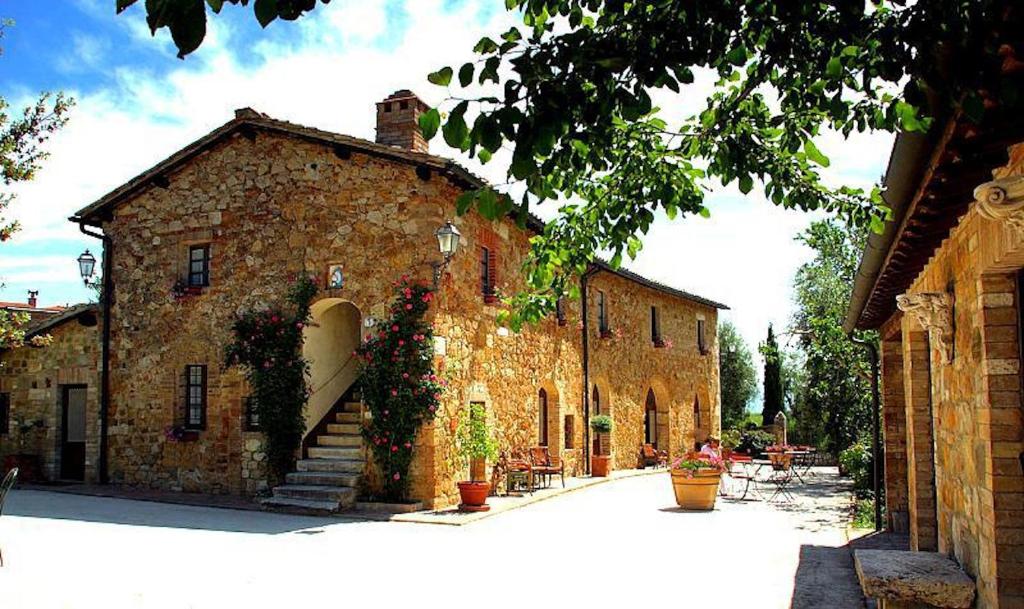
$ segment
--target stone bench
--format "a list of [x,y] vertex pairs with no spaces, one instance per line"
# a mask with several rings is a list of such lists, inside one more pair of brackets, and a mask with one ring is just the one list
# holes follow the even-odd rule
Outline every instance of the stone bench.
[[962,571],[952,559],[937,553],[888,550],[855,550],[854,557],[856,569],[865,597],[879,600],[879,609],[915,609],[935,607],[946,608],[970,608],[975,595],[975,585],[972,579]]

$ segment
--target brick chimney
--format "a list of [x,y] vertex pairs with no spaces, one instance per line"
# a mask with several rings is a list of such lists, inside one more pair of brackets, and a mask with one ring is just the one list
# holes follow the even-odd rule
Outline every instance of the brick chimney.
[[422,135],[418,123],[420,115],[426,112],[430,108],[410,90],[404,89],[395,92],[382,101],[376,104],[377,110],[376,143],[399,147],[418,152],[429,153],[429,145]]
[[32,308],[37,308],[37,299],[39,292],[38,290],[32,291],[34,290],[28,290],[28,306]]

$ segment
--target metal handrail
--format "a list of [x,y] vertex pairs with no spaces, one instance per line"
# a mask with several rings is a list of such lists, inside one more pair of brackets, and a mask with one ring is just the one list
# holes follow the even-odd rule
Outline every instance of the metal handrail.
[[349,358],[337,368],[327,380],[320,384],[320,386],[309,393],[310,397],[316,394],[332,382],[342,371],[348,367],[349,363],[355,359],[355,353],[350,354]]

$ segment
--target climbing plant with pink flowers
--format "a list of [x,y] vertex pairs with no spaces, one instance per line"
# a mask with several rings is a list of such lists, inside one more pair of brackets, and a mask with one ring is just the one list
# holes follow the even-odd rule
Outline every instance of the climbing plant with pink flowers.
[[433,335],[431,327],[424,318],[435,295],[429,287],[403,276],[396,284],[396,297],[390,309],[388,319],[380,321],[355,353],[363,361],[362,388],[363,402],[373,416],[363,430],[364,437],[371,449],[383,475],[382,498],[391,501],[404,501],[409,499],[409,473],[417,434],[423,425],[435,418],[446,383],[435,375],[433,363]]
[[318,291],[315,281],[308,276],[300,276],[291,284],[285,304],[258,310],[247,311],[237,316],[232,327],[234,340],[226,347],[225,356],[226,366],[242,366],[251,390],[251,394],[264,436],[271,484],[279,482],[291,468],[305,428],[304,408],[308,397],[306,374],[308,365],[302,355],[303,331],[310,319],[310,306]]

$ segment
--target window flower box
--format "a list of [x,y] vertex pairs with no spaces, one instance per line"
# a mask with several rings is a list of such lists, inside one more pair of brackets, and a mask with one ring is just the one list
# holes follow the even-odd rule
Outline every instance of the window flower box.
[[659,338],[653,342],[655,348],[659,348],[670,349],[673,347],[673,342],[669,339]]
[[170,427],[165,431],[165,435],[168,441],[173,442],[194,442],[199,440],[199,430],[187,429],[181,426],[173,426],[175,427]]
[[621,338],[623,334],[620,328],[605,328],[600,330],[600,338],[605,339],[610,339]]

